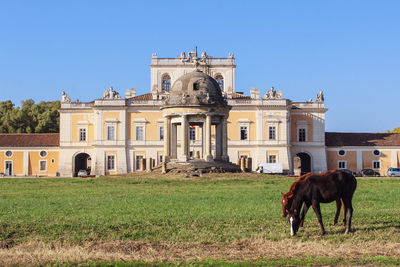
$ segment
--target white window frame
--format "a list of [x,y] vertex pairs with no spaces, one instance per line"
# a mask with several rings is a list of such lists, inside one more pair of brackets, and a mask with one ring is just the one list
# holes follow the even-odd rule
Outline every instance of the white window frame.
[[[250,120],[248,119],[239,119],[238,124],[238,136],[240,141],[243,141],[250,140]],[[245,139],[241,139],[241,128],[243,127],[247,127],[247,138]]]
[[[5,152],[4,150],[4,156],[7,158],[12,158],[14,153],[12,153],[14,152],[10,150],[6,150]],[[9,156],[7,156],[7,152],[11,152],[11,155]]]
[[[47,166],[48,164],[47,165],[47,160],[39,160],[39,171],[42,172],[46,172],[48,168]],[[43,171],[41,168],[41,163],[44,162],[45,162],[45,168]]]
[[145,158],[145,155],[143,154],[135,154],[134,157],[134,169],[135,171],[139,171],[140,169],[140,164],[138,164],[137,158],[140,157]]
[[[144,141],[145,139],[144,130],[145,126],[143,125],[135,125],[135,140],[138,141]],[[141,129],[141,136],[139,136],[139,129]]]
[[[134,119],[133,125],[134,133],[134,140],[137,141],[141,142],[146,141],[146,126],[147,122],[146,119],[142,118],[136,118],[138,119]],[[137,127],[143,127],[143,138],[142,140],[138,140],[137,137]]]
[[[297,141],[300,142],[307,142],[307,138],[308,134],[307,131],[307,127],[298,127],[297,132]],[[304,130],[304,141],[300,140],[300,130]]]
[[[278,140],[277,135],[277,131],[278,133],[277,128],[278,128],[277,125],[268,125],[268,140]],[[271,138],[271,128],[274,128],[274,138]]]
[[[277,154],[268,154],[267,157],[267,163],[278,163],[278,158]],[[275,158],[275,162],[271,162],[270,159],[271,156],[274,156]]]
[[[159,141],[163,141],[165,137],[165,132],[164,125],[159,125],[158,128],[158,133]],[[162,132],[162,139],[161,136],[161,130]]]
[[[106,123],[106,140],[109,141],[115,141],[116,139],[116,124],[112,123],[108,123],[107,125]],[[113,132],[112,130],[113,136],[113,138],[110,138],[109,132],[110,134],[109,128],[112,127],[113,127]]]
[[[116,154],[107,154],[106,157],[106,171],[115,171],[116,169]],[[114,165],[112,169],[110,168],[109,167],[109,157],[113,157],[113,165]]]
[[[340,157],[342,157],[346,156],[347,152],[346,150],[342,149],[340,149],[337,151],[337,155]],[[343,150],[344,152],[343,156],[342,154],[341,156],[339,152]]]
[[[303,142],[301,143],[308,142],[308,128],[307,121],[303,120],[300,120],[296,122],[297,127],[296,132],[297,137],[296,138],[297,142]],[[304,129],[305,135],[305,139],[304,141],[300,141],[300,129]]]
[[[172,86],[172,78],[170,74],[169,73],[165,73],[161,75],[161,90],[163,90],[169,92],[171,90]],[[164,79],[167,75],[169,77],[169,81],[168,88],[165,88],[168,86],[164,86]],[[167,80],[166,78],[165,80]]]
[[[347,169],[347,161],[345,160],[338,160],[338,169]],[[344,168],[342,168],[340,167],[341,163],[344,164]]]
[[[373,160],[372,163],[372,169],[375,170],[381,170],[381,160]],[[379,164],[379,168],[375,168],[375,163],[378,163]]]
[[[81,142],[87,142],[88,138],[88,128],[86,127],[78,127],[78,141]],[[85,132],[85,140],[81,140],[81,130],[84,130]]]
[[11,162],[11,164],[12,168],[10,174],[8,175],[13,175],[14,167],[14,165],[13,160],[10,160],[8,159],[4,161],[4,174],[7,175],[6,168],[6,164],[7,162]]

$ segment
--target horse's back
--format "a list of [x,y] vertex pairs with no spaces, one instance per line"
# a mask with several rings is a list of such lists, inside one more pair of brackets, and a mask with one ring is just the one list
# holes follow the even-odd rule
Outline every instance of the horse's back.
[[352,196],[356,188],[357,183],[356,178],[352,175],[342,171],[336,170],[337,171],[332,171],[322,174],[310,175],[307,182],[309,187],[312,188],[312,191],[317,192],[322,197],[321,201],[326,202],[330,202],[339,197],[348,197],[352,198]]

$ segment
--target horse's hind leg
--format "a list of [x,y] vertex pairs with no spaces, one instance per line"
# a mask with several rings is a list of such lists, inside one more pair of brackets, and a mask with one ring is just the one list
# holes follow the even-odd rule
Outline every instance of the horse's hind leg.
[[346,227],[345,234],[348,234],[351,230],[351,223],[353,211],[353,209],[352,205],[351,200],[349,201],[345,201],[345,203],[344,203],[346,207],[347,222]]
[[312,204],[312,206],[315,212],[318,219],[318,221],[321,227],[321,234],[324,235],[325,233],[324,224],[323,226],[322,216],[320,208],[320,203],[317,201],[313,201]]
[[[334,220],[333,225],[336,225],[337,224],[339,215],[340,215],[341,203],[340,199],[336,199],[336,206],[337,208]],[[345,214],[345,210],[344,208],[344,212]]]
[[346,226],[346,218],[347,208],[344,201],[342,199],[343,211],[343,220],[342,225],[345,226]]

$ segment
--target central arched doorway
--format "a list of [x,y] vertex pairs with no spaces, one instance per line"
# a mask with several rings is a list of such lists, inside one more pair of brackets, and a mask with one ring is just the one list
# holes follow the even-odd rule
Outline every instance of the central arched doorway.
[[86,170],[88,174],[89,175],[91,171],[91,158],[89,154],[85,153],[80,153],[75,156],[74,167],[75,165],[74,172],[74,177],[76,177],[80,169],[81,170]]
[[[303,152],[296,154],[294,161],[294,169],[300,169],[300,175],[302,175],[311,172],[311,158],[309,154]],[[297,157],[297,161],[296,159]]]

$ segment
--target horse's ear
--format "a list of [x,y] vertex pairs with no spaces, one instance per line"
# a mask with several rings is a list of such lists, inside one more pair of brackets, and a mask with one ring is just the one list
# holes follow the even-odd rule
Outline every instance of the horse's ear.
[[285,194],[281,192],[282,197],[284,197]]

